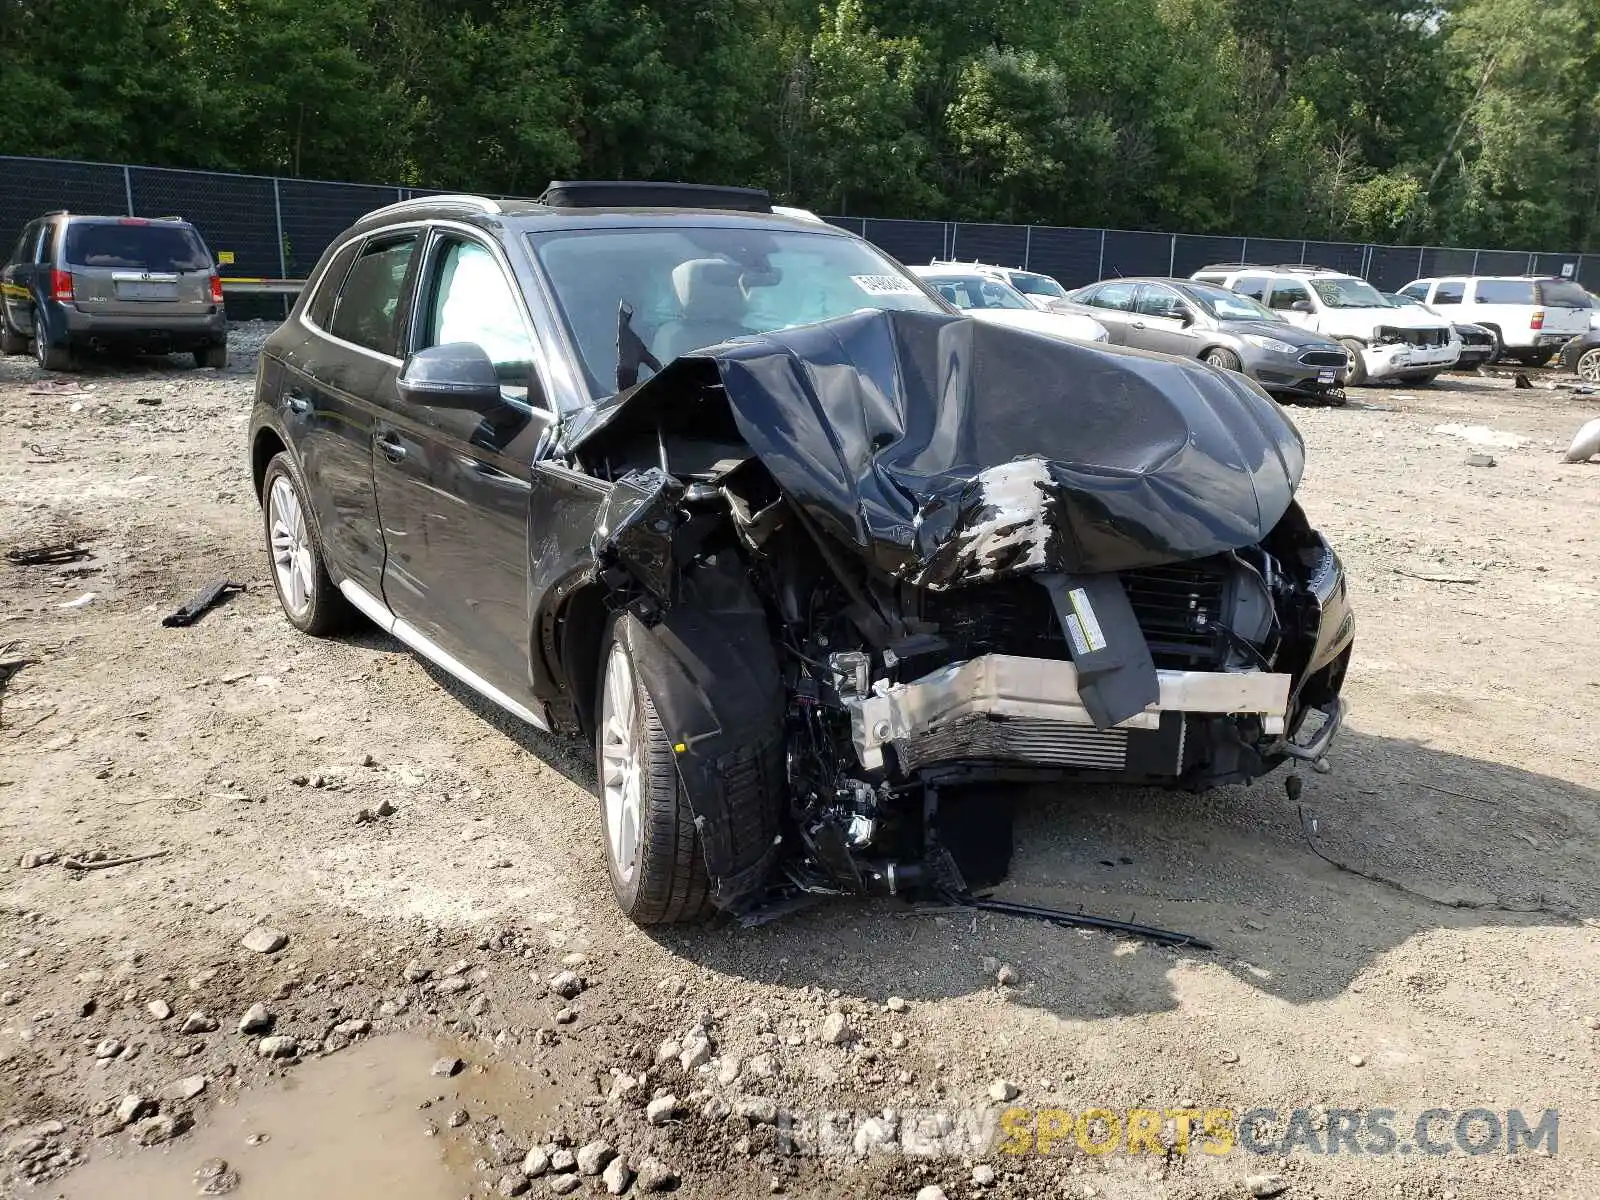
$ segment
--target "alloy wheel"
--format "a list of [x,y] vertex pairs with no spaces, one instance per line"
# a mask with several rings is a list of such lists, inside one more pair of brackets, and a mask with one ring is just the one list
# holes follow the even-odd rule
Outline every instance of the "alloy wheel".
[[1579,378],[1589,383],[1600,383],[1600,347],[1585,351],[1579,358],[1576,364],[1576,372]]
[[306,521],[298,497],[288,476],[279,475],[271,485],[268,501],[269,525],[273,565],[281,599],[292,616],[303,619],[312,604],[314,563]]
[[616,877],[622,883],[630,882],[637,868],[644,803],[643,753],[638,739],[637,698],[631,663],[620,641],[614,642],[608,656],[601,712],[601,778],[609,852]]

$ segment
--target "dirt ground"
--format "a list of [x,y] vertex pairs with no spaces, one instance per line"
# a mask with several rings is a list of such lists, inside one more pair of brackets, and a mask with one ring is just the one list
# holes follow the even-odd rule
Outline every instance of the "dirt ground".
[[[1001,894],[1188,930],[1217,944],[1211,953],[962,912],[914,914],[891,902],[825,904],[766,926],[642,932],[618,918],[605,880],[589,750],[530,733],[377,632],[333,642],[303,638],[279,615],[242,444],[263,325],[236,329],[232,368],[199,372],[177,359],[98,367],[64,389],[23,358],[0,359],[0,550],[74,538],[90,556],[68,564],[0,567],[0,659],[30,659],[4,687],[0,724],[0,1194],[125,1200],[203,1194],[396,1200],[673,1189],[687,1197],[918,1195],[1194,1200],[1241,1196],[1491,1198],[1600,1196],[1600,732],[1600,465],[1562,465],[1559,453],[1600,406],[1593,397],[1470,375],[1407,391],[1363,389],[1347,409],[1293,409],[1310,451],[1302,501],[1345,558],[1359,619],[1348,722],[1328,773],[1302,776],[1316,854],[1280,776],[1200,798],[1129,789],[1032,791],[1020,799],[1013,875]],[[1455,1143],[1457,1113],[1558,1112],[1559,1143],[1469,1155]],[[1188,1108],[1243,1113],[1262,1152],[1181,1138]],[[163,628],[161,617],[221,578],[249,587],[189,629]],[[1132,1109],[1159,1109],[1155,1143],[1098,1154]],[[1394,1152],[1334,1134],[1394,1109]],[[1007,1108],[1050,1148],[978,1135]],[[1432,1108],[1435,1149],[1412,1143],[1417,1116]]]

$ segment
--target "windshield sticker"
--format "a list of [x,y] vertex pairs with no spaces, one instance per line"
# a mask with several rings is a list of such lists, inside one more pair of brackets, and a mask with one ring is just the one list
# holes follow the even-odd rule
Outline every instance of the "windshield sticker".
[[866,294],[875,296],[888,295],[918,295],[918,289],[908,280],[888,275],[857,275],[850,278]]

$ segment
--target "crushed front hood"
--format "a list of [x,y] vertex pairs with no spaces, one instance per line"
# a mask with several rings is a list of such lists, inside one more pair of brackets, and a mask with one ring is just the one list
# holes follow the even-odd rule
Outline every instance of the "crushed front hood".
[[1071,342],[945,315],[866,311],[719,345],[677,360],[653,377],[597,408],[568,433],[569,449],[597,448],[657,426],[685,434],[717,418],[706,407],[725,401],[734,425],[789,498],[823,529],[895,577],[936,589],[1040,570],[1114,571],[1202,557],[1259,542],[1285,513],[1303,470],[1303,443],[1279,406],[1243,377],[1196,362]]

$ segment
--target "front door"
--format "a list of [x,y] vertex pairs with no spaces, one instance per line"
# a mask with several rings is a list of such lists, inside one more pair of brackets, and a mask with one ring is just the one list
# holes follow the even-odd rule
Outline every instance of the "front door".
[[[520,702],[529,701],[528,654],[531,623],[528,606],[529,508],[532,463],[554,416],[545,404],[530,320],[499,248],[473,234],[452,229],[435,231],[423,265],[415,313],[410,323],[409,351],[456,342],[472,342],[483,348],[495,363],[502,382],[500,402],[487,412],[399,403],[379,434],[376,467],[406,489],[408,509],[420,515],[426,552],[411,556],[391,545],[384,592],[391,609],[476,674]],[[390,501],[380,489],[379,503],[388,535]]]
[[1159,284],[1145,284],[1139,293],[1129,335],[1129,344],[1139,348],[1184,357],[1197,358],[1203,345],[1201,333],[1195,326],[1195,315],[1182,297],[1172,289]]

